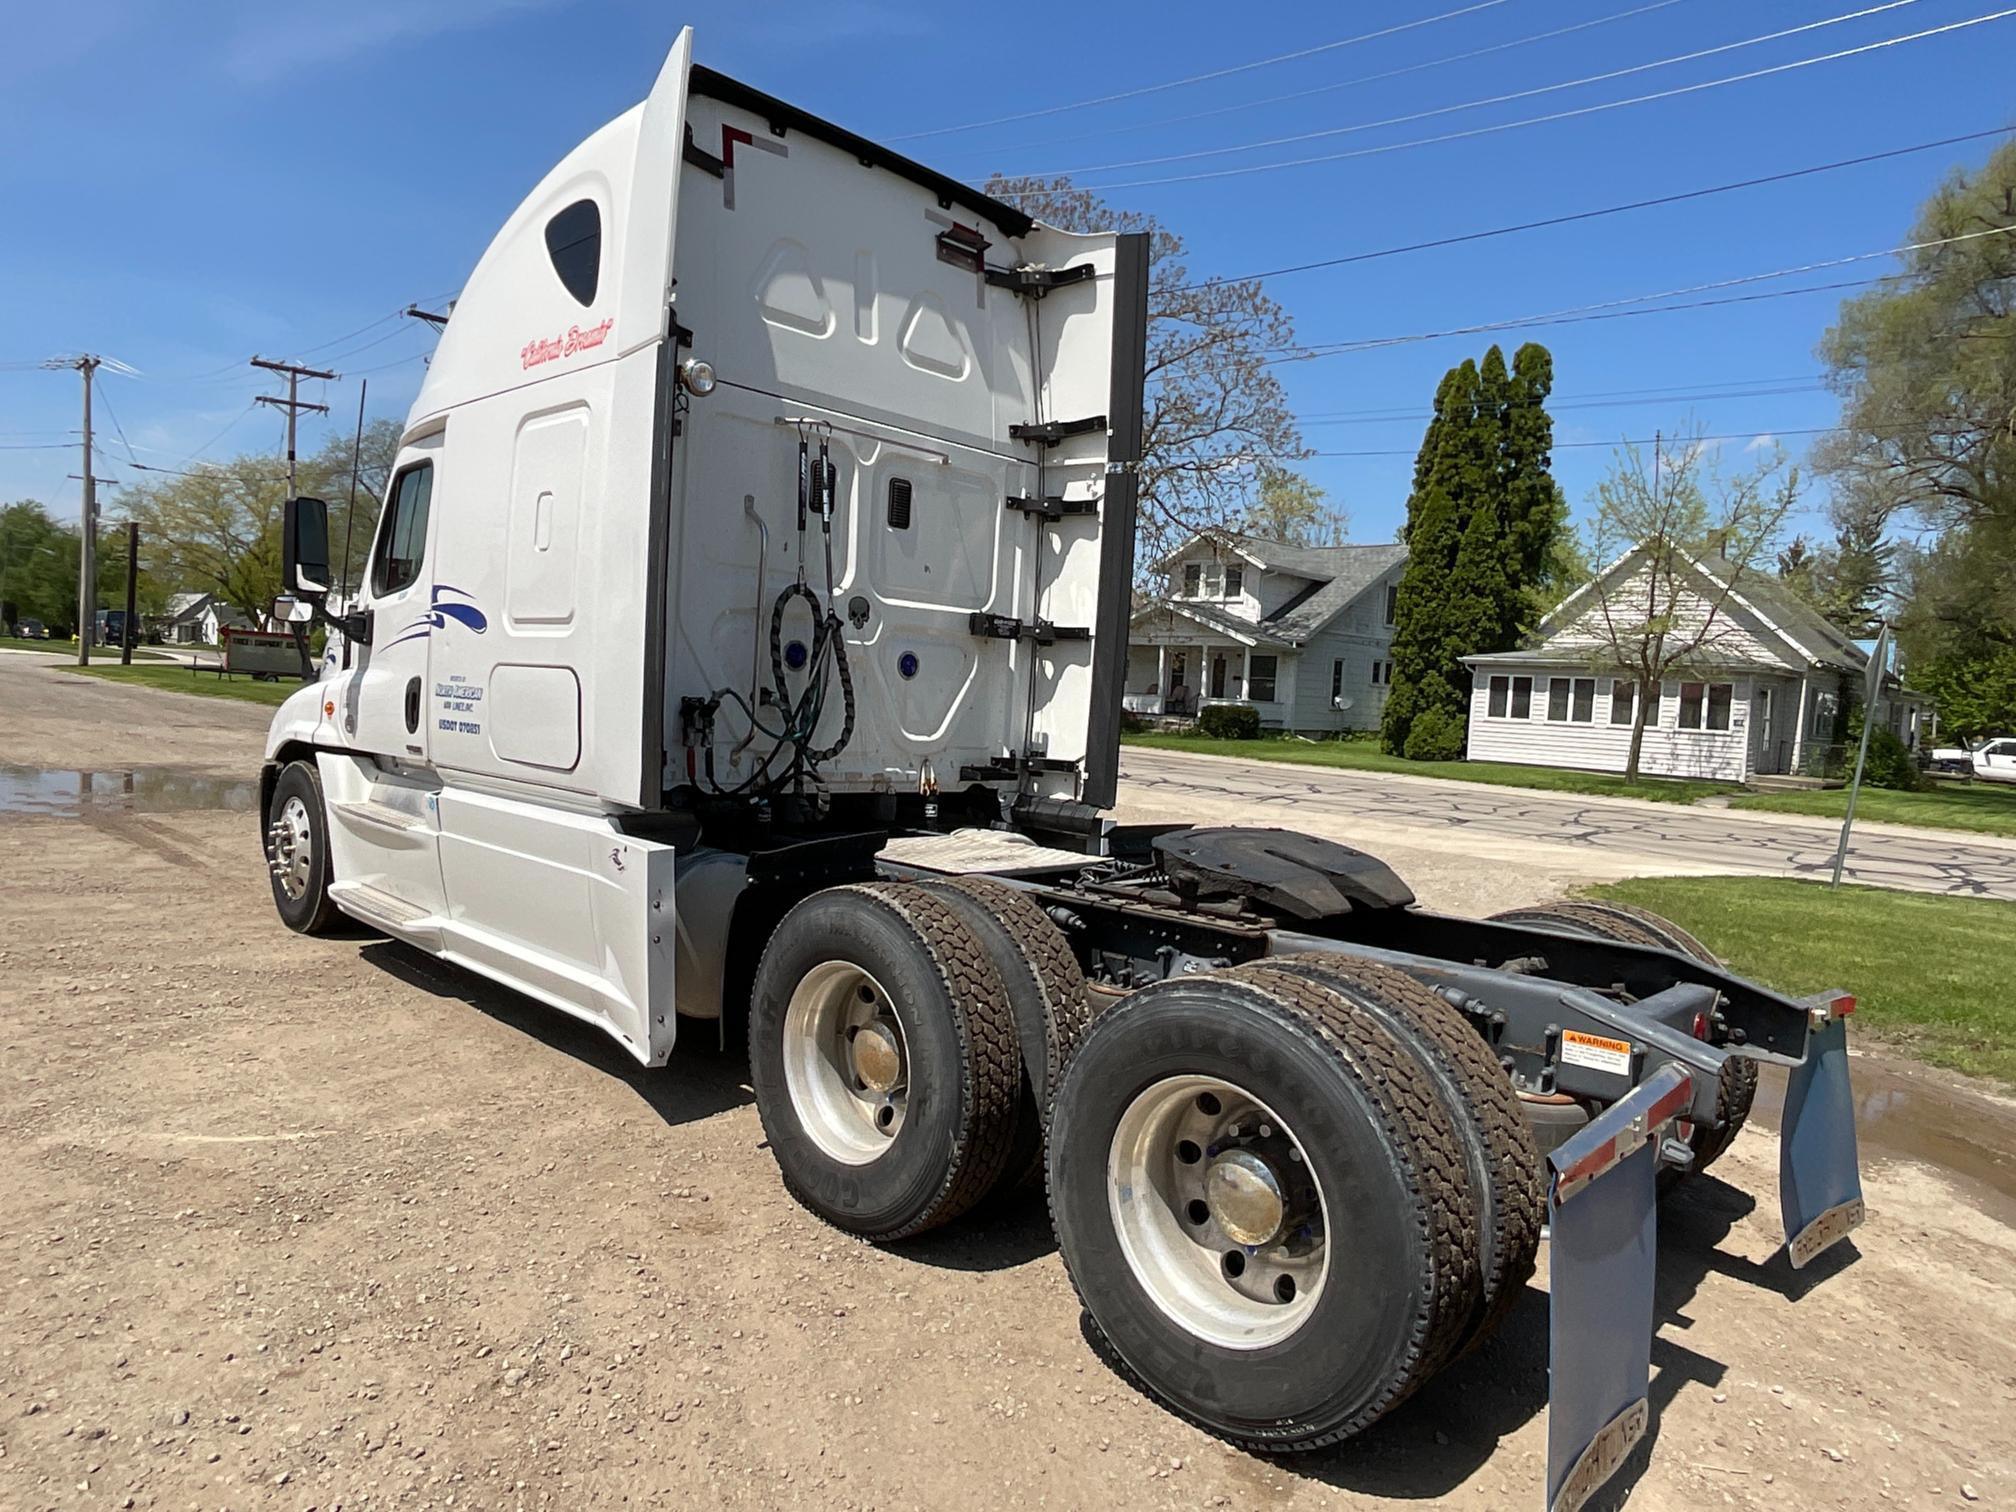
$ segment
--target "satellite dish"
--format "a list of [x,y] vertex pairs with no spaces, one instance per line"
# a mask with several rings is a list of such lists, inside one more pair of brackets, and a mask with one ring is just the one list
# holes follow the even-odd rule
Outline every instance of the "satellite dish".
[[1337,695],[1332,698],[1331,702],[1334,711],[1341,712],[1349,711],[1354,705],[1355,701],[1351,695]]

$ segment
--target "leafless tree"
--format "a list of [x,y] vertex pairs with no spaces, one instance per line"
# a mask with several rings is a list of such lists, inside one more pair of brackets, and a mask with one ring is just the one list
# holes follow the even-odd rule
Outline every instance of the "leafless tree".
[[1136,559],[1137,573],[1195,534],[1236,541],[1267,477],[1288,474],[1283,464],[1305,455],[1300,433],[1272,361],[1295,340],[1291,319],[1257,282],[1199,280],[1187,268],[1183,240],[1151,217],[1110,207],[1093,191],[1075,187],[1068,178],[1011,178],[996,175],[985,187],[1051,226],[1070,231],[1145,231],[1151,236],[1146,400]]
[[1591,663],[1629,679],[1636,693],[1625,778],[1638,779],[1646,720],[1665,678],[1677,672],[1712,668],[1732,651],[1742,629],[1727,611],[1731,599],[1772,564],[1785,521],[1796,505],[1803,486],[1799,472],[1774,453],[1737,472],[1722,469],[1696,429],[1682,432],[1672,444],[1656,443],[1650,462],[1636,445],[1618,449],[1610,472],[1598,487],[1595,516],[1589,528],[1592,557],[1611,565],[1597,572],[1566,624],[1553,627],[1556,644],[1588,652]]

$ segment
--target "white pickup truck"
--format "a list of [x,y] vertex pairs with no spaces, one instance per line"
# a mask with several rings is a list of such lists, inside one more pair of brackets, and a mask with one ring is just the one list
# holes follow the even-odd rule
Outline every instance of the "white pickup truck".
[[1955,747],[1936,748],[1931,752],[1930,766],[1933,771],[1972,776],[1981,780],[2016,783],[2016,736],[1991,737]]

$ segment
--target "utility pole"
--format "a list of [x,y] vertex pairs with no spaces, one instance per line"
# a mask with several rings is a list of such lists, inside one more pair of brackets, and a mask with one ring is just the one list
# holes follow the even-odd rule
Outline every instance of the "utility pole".
[[73,368],[83,376],[82,440],[82,506],[78,600],[78,665],[89,665],[91,637],[95,632],[95,549],[97,522],[95,474],[93,470],[92,393],[95,372],[105,359],[95,355],[83,354],[73,358],[54,360],[44,366]]
[[138,638],[137,603],[137,556],[139,545],[139,523],[129,520],[127,527],[127,561],[125,607],[121,651],[121,665],[130,665],[134,648]]
[[333,381],[339,377],[337,373],[307,368],[296,364],[272,361],[255,356],[251,361],[252,366],[285,375],[288,382],[288,394],[284,397],[260,395],[256,401],[285,411],[287,415],[286,447],[288,470],[288,498],[294,497],[296,492],[296,427],[298,412],[305,411],[326,414],[330,411],[328,405],[305,402],[298,399],[298,383],[303,378]]

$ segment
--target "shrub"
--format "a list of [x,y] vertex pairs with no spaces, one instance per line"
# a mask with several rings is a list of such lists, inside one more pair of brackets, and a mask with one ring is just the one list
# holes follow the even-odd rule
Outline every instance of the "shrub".
[[[1870,732],[1866,763],[1863,777],[1864,785],[1902,791],[1915,791],[1921,786],[1921,780],[1915,758],[1899,737],[1886,728],[1878,727]],[[1845,777],[1852,780],[1855,756],[1855,743],[1860,741],[1862,712],[1858,707],[1852,716]]]
[[1199,727],[1204,735],[1212,738],[1246,740],[1260,738],[1260,718],[1258,709],[1243,705],[1213,705],[1202,710],[1199,716]]
[[1464,754],[1465,726],[1462,720],[1439,708],[1429,708],[1416,715],[1408,731],[1403,753],[1407,759],[1422,761],[1446,761],[1460,759]]

